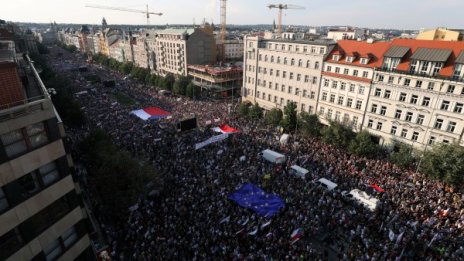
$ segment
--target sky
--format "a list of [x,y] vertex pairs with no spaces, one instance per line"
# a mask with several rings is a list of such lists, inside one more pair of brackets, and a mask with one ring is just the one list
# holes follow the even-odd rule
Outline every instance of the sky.
[[[464,5],[464,0],[297,0],[273,2],[266,0],[227,0],[227,24],[270,24],[277,19],[277,9],[267,9],[266,5],[282,3],[303,6],[305,10],[287,10],[283,12],[283,24],[316,26],[329,25],[344,25],[373,28],[413,29],[443,27],[452,28],[464,28],[464,20],[462,16]],[[163,12],[163,16],[151,16],[151,24],[186,24],[201,23],[204,19],[208,22],[220,23],[220,0],[15,0],[1,2],[0,9],[0,19],[16,22],[29,22],[48,23],[53,20],[58,23],[99,24],[104,16],[109,24],[146,24],[144,14],[88,8],[85,4],[101,5],[144,10],[147,3],[151,12]]]

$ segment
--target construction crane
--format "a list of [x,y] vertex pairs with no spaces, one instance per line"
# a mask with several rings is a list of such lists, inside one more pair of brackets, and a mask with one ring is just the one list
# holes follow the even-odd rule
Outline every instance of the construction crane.
[[101,9],[114,10],[130,12],[141,13],[145,15],[146,15],[147,21],[147,25],[151,24],[150,23],[150,14],[160,16],[164,14],[160,13],[150,12],[148,8],[148,5],[146,5],[146,11],[142,10],[130,9],[129,8],[113,7],[108,6],[94,5],[86,4],[85,7],[96,8]]
[[270,9],[274,8],[279,9],[278,18],[278,34],[281,35],[282,31],[282,10],[285,9],[305,9],[305,7],[295,5],[283,4],[271,4],[267,6]]
[[221,48],[220,53],[220,59],[223,63],[225,59],[225,51],[226,31],[226,8],[227,0],[219,0],[221,1],[220,12],[221,17],[220,18],[221,25],[220,38],[221,42],[220,43]]

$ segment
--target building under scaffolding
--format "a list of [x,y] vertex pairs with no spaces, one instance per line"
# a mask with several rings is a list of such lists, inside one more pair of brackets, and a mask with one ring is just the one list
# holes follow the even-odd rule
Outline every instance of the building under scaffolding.
[[243,70],[241,66],[219,66],[197,65],[188,65],[188,75],[192,77],[192,81],[195,85],[199,86],[202,90],[207,92],[213,97],[218,98],[237,97],[239,96],[242,85]]

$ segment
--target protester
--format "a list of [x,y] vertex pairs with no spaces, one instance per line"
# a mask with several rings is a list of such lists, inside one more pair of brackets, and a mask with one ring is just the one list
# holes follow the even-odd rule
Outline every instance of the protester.
[[[348,154],[315,138],[304,139],[297,135],[289,145],[281,147],[278,132],[259,121],[250,121],[228,113],[230,101],[197,101],[183,97],[163,96],[130,80],[124,80],[117,74],[111,74],[119,80],[113,89],[88,84],[89,93],[76,97],[88,118],[86,126],[79,130],[66,130],[75,145],[96,127],[107,131],[117,145],[129,151],[140,160],[151,162],[154,168],[166,181],[161,194],[154,197],[142,196],[125,224],[114,224],[98,209],[102,206],[95,200],[91,200],[112,248],[111,257],[116,260],[325,260],[396,260],[400,259],[419,260],[464,260],[464,219],[463,196],[438,181],[431,180],[412,170],[400,168],[382,159],[368,159]],[[248,181],[280,196],[285,202],[285,207],[271,218],[263,217],[228,200],[228,196]],[[344,201],[339,192],[356,188],[361,189],[378,198],[381,203],[375,213]],[[195,144],[218,134],[207,127],[209,120],[213,127],[226,123],[240,130],[223,141],[195,150]],[[142,121],[129,112],[149,106],[157,106],[172,113],[172,118],[155,121]],[[71,79],[78,88],[76,92],[84,90],[87,84],[82,74],[63,69],[65,64],[83,62],[74,60],[54,61],[53,67]],[[288,159],[281,172],[275,166],[258,156],[263,149],[270,149],[284,153]],[[193,116],[197,117],[200,129],[178,134],[174,129],[176,121]],[[114,99],[115,92],[124,92],[137,102],[133,105],[123,106]],[[338,188],[330,192],[315,185],[321,176],[338,184]],[[286,171],[293,163],[305,168],[311,172],[303,179]],[[105,70],[92,65],[89,73],[110,74]],[[300,232],[298,241],[291,240],[292,231]],[[370,187],[375,183],[386,192],[381,193]]]

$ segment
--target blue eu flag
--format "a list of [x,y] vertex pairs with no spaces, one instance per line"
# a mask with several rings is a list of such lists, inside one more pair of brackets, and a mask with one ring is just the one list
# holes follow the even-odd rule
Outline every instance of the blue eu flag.
[[228,198],[234,201],[241,206],[252,210],[261,216],[270,217],[274,215],[280,208],[284,207],[284,203],[282,199],[278,196],[274,194],[264,192],[263,190],[255,185],[250,183],[245,183],[241,188],[234,192],[235,193],[230,194]]

